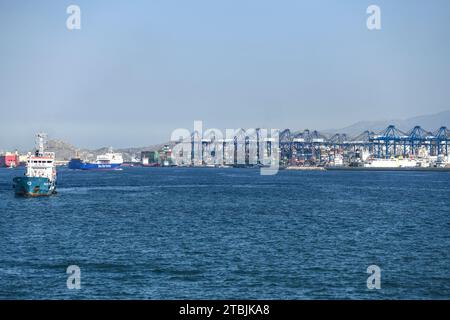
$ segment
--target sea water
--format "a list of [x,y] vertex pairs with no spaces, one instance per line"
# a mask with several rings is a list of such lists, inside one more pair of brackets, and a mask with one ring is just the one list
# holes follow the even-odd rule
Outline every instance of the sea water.
[[[260,176],[258,169],[173,168],[126,168],[120,171],[75,171],[59,168],[57,195],[43,198],[20,198],[13,196],[12,177],[23,174],[23,169],[0,169],[0,298],[5,299],[427,299],[450,299],[450,174],[445,172],[280,171],[276,176]],[[68,289],[66,268],[76,265],[80,271],[80,289]],[[375,265],[381,269],[380,280],[381,289],[369,289],[367,267]]]

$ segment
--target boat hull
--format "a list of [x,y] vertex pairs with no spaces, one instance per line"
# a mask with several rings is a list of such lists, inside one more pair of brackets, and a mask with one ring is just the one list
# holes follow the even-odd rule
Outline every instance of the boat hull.
[[56,185],[55,181],[51,181],[47,178],[31,177],[17,177],[13,179],[15,194],[19,196],[27,196],[32,197],[45,196],[49,196],[56,193]]

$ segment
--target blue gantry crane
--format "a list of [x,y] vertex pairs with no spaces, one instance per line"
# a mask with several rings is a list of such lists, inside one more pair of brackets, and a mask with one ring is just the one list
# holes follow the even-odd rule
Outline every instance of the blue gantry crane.
[[[299,164],[308,162],[317,164],[325,160],[320,157],[323,150],[329,154],[344,153],[348,152],[350,156],[356,152],[365,149],[375,158],[387,158],[403,155],[403,157],[412,156],[417,156],[420,148],[426,147],[431,155],[448,155],[448,146],[450,139],[450,130],[444,126],[433,132],[427,131],[418,125],[405,133],[391,124],[387,128],[376,133],[372,131],[366,131],[354,137],[350,137],[344,133],[338,133],[328,136],[316,130],[311,131],[307,129],[294,132],[289,129],[279,130],[278,141],[259,128],[248,130],[240,129],[235,131],[233,138],[219,139],[214,134],[202,138],[197,131],[192,134],[192,154],[191,159],[193,164],[204,163],[203,159],[194,159],[194,150],[199,157],[208,156],[213,156],[219,152],[225,157],[225,147],[231,151],[232,163],[239,165],[261,164],[265,155],[271,157],[272,143],[277,142],[280,154],[280,160],[282,164]],[[224,146],[209,146],[219,143]]]

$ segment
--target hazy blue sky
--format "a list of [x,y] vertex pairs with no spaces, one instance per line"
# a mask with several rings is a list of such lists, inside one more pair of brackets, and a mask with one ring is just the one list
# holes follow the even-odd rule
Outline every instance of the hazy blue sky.
[[[0,1],[0,148],[23,148],[32,146],[34,133],[39,130],[82,147],[115,146],[141,146],[168,140],[173,129],[180,127],[192,128],[194,120],[203,120],[206,127],[230,128],[247,127],[318,129],[342,127],[360,120],[402,118],[450,109],[450,1],[310,0],[186,0],[130,1],[95,0],[51,1]],[[366,8],[371,4],[380,5],[382,15],[382,31],[369,31],[366,27]],[[71,4],[80,5],[82,13],[82,30],[69,31],[66,27],[66,7]]]

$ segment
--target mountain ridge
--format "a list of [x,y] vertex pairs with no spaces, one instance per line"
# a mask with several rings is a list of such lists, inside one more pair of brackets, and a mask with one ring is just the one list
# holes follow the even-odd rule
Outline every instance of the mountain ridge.
[[351,125],[338,129],[331,129],[323,130],[324,133],[345,133],[351,136],[357,135],[367,130],[377,132],[381,131],[390,125],[394,125],[402,131],[407,132],[415,126],[418,125],[424,129],[433,132],[443,126],[450,127],[450,110],[446,110],[441,112],[433,114],[416,116],[410,118],[402,119],[367,121],[359,121]]

